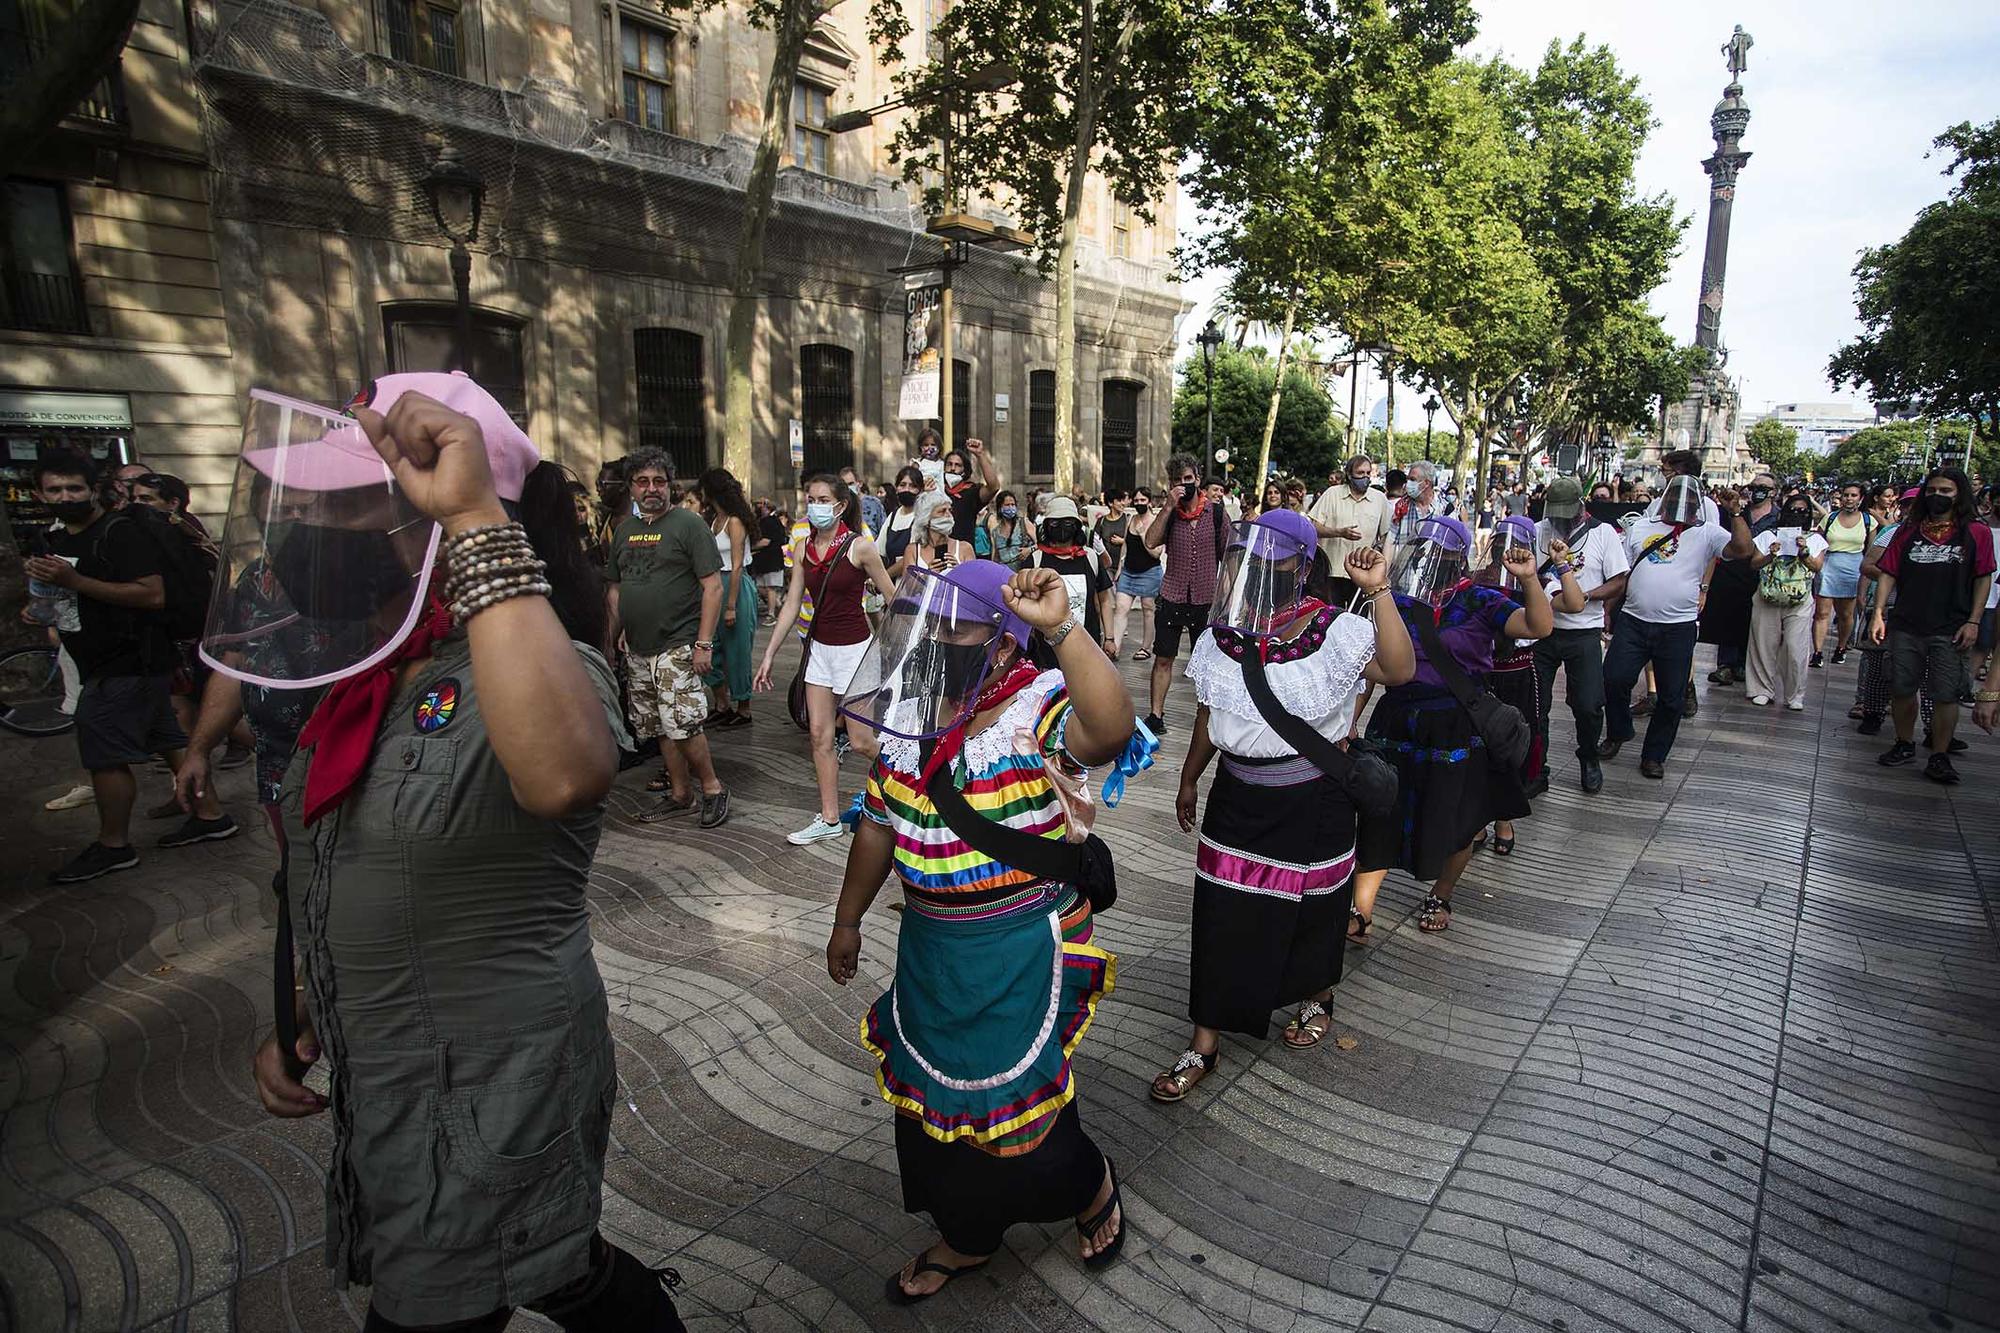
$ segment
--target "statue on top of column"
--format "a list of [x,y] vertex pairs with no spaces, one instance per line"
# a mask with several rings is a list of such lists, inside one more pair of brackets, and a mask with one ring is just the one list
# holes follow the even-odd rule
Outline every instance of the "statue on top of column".
[[1720,51],[1727,57],[1733,83],[1747,67],[1747,53],[1754,44],[1754,39],[1740,25],[1736,25],[1731,38]]

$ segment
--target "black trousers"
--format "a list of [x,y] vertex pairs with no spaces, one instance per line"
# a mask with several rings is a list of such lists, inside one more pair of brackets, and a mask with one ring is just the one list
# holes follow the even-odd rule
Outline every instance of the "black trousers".
[[[628,1253],[598,1235],[593,1238],[590,1270],[583,1278],[528,1305],[555,1322],[568,1333],[687,1333],[667,1289],[680,1280],[671,1268],[660,1273],[647,1268]],[[504,1307],[480,1316],[438,1325],[410,1326],[393,1322],[371,1306],[361,1333],[500,1333],[511,1321],[513,1310]]]
[[1633,739],[1636,730],[1630,709],[1630,693],[1647,664],[1652,666],[1657,686],[1656,699],[1642,748],[1642,759],[1664,763],[1673,748],[1683,714],[1696,642],[1696,622],[1660,623],[1644,621],[1626,611],[1619,614],[1604,665],[1608,738],[1622,743]]
[[1548,721],[1552,707],[1554,676],[1559,664],[1565,672],[1568,705],[1574,719],[1579,757],[1595,757],[1603,727],[1605,699],[1604,672],[1600,631],[1595,627],[1586,629],[1555,629],[1548,637],[1537,642],[1534,650],[1538,681],[1538,717],[1540,734],[1548,735]]

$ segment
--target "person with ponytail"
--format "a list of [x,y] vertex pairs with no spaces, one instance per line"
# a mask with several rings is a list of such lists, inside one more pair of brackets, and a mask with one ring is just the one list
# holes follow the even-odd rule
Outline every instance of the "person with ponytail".
[[715,694],[714,706],[706,725],[724,728],[748,725],[754,674],[754,647],[757,595],[749,568],[751,545],[757,533],[757,520],[735,476],[725,468],[713,467],[702,473],[698,483],[721,561],[724,593],[721,622],[717,629],[715,664],[703,681]]
[[[805,484],[807,532],[794,543],[786,598],[752,683],[758,692],[772,689],[774,657],[810,598],[810,624],[805,645],[804,686],[820,810],[807,825],[787,837],[796,846],[844,835],[839,788],[839,757],[834,746],[838,697],[847,691],[869,648],[870,625],[861,603],[865,590],[871,586],[886,598],[895,592],[874,541],[860,531],[861,513],[855,493],[833,473],[816,473]],[[870,728],[850,718],[846,727],[849,749],[871,762],[879,751]]]
[[[605,991],[594,960],[585,891],[624,732],[615,678],[604,654],[607,611],[564,480],[486,391],[462,374],[385,375],[351,417],[254,392],[225,538],[224,590],[237,587],[240,560],[268,560],[292,616],[327,636],[327,652],[285,684],[333,683],[301,734],[278,801],[294,863],[281,927],[298,922],[303,1007],[258,1049],[252,1068],[261,1104],[280,1118],[332,1113],[325,1254],[338,1284],[370,1287],[364,1332],[500,1330],[523,1304],[567,1330],[684,1328],[669,1293],[679,1276],[649,1269],[599,1232],[604,1158],[618,1082]],[[269,684],[282,664],[255,651],[258,632],[236,633],[224,593],[201,650],[243,680]],[[305,1069],[324,1058],[331,1078],[326,1097],[304,1085]],[[325,434],[299,429],[317,413]]]

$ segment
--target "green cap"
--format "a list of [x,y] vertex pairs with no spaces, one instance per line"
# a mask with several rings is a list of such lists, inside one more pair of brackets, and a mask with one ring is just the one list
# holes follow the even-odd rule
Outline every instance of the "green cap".
[[1544,516],[1555,519],[1570,519],[1576,517],[1583,509],[1583,491],[1579,482],[1571,477],[1563,476],[1555,479],[1548,484],[1544,494]]

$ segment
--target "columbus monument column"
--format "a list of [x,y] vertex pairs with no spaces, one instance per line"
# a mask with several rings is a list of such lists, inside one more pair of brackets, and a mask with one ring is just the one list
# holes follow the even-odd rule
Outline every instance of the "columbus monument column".
[[1740,77],[1747,65],[1747,53],[1754,41],[1739,24],[1722,50],[1728,58],[1731,79],[1710,118],[1716,152],[1701,164],[1710,179],[1710,201],[1696,337],[1697,344],[1716,352],[1720,347],[1720,332],[1732,208],[1738,174],[1752,155],[1740,148],[1740,141],[1750,121],[1750,111],[1744,100]]

